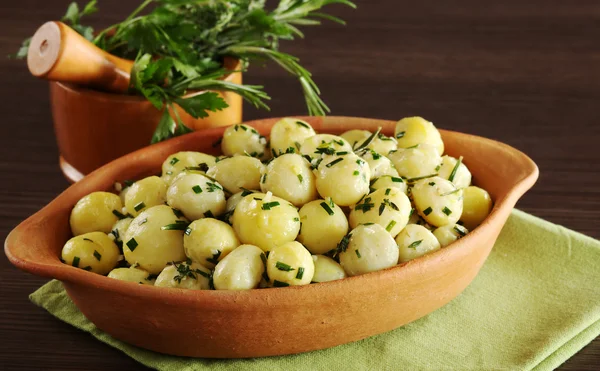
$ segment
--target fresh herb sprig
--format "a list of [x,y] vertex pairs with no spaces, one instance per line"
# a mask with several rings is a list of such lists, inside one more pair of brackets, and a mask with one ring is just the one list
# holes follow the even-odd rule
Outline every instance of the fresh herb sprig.
[[[266,9],[265,0],[206,0],[145,0],[123,21],[108,27],[94,35],[92,28],[81,24],[81,18],[97,11],[97,0],[92,0],[80,11],[77,3],[71,3],[63,20],[78,32],[102,49],[120,57],[135,60],[131,73],[130,92],[144,96],[163,113],[152,139],[153,143],[192,131],[184,123],[176,109],[177,105],[194,118],[205,118],[209,113],[225,109],[228,105],[215,91],[230,91],[238,94],[255,107],[269,109],[266,103],[270,98],[261,86],[237,84],[222,80],[230,71],[225,68],[225,58],[234,58],[242,61],[242,70],[246,70],[250,62],[256,60],[271,60],[297,78],[303,91],[309,115],[324,115],[331,111],[320,96],[320,91],[310,74],[293,55],[279,51],[279,41],[305,37],[299,27],[320,25],[322,19],[344,24],[343,20],[321,12],[323,7],[336,3],[355,8],[355,4],[348,0],[281,0],[273,10]],[[26,56],[30,40],[26,40],[16,56],[22,58]]]

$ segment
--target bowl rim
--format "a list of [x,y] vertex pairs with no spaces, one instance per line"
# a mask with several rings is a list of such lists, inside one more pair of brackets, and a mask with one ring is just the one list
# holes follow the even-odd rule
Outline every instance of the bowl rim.
[[[472,242],[499,223],[503,224],[519,198],[534,184],[539,175],[538,167],[527,155],[508,145],[488,138],[440,129],[443,135],[455,135],[478,140],[509,152],[522,165],[525,175],[499,199],[495,201],[493,209],[483,223],[464,237],[444,248],[411,261],[378,271],[334,281],[273,289],[257,289],[241,291],[211,290],[188,290],[176,288],[161,288],[118,280],[63,264],[58,258],[51,264],[22,258],[15,253],[15,246],[26,231],[42,219],[52,215],[50,211],[53,206],[63,204],[62,200],[88,183],[106,176],[103,170],[116,166],[121,171],[121,167],[133,160],[139,162],[146,153],[161,152],[162,148],[178,147],[215,134],[220,134],[228,127],[218,127],[196,132],[144,148],[119,158],[87,175],[83,180],[70,186],[43,208],[21,223],[10,232],[5,241],[5,253],[12,264],[25,271],[65,282],[85,285],[123,295],[134,296],[140,299],[156,300],[177,299],[181,304],[201,302],[208,307],[219,308],[229,308],[242,302],[251,303],[255,307],[270,307],[293,306],[302,298],[308,299],[314,296],[315,290],[319,291],[325,288],[335,291],[343,292],[354,285],[356,281],[376,281],[390,279],[394,276],[420,275],[426,277],[427,272],[423,272],[422,266],[471,253],[476,247]],[[395,121],[339,116],[329,116],[318,120],[349,120],[367,120],[376,121],[383,126],[395,125]],[[275,122],[282,118],[271,118],[244,122],[250,125],[262,122]],[[302,120],[316,120],[305,116],[292,116]]]

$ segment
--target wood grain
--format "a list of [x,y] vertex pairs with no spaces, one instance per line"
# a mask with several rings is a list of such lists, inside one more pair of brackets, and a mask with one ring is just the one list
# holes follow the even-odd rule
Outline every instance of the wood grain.
[[[596,110],[600,99],[600,78],[598,40],[600,36],[600,3],[592,0],[565,1],[555,0],[426,1],[373,0],[359,2],[359,11],[336,7],[336,13],[349,22],[347,27],[329,24],[307,31],[305,40],[281,46],[284,50],[297,54],[315,77],[334,114],[392,119],[418,114],[428,118],[440,127],[495,138],[523,150],[538,163],[542,175],[536,186],[518,205],[520,209],[600,239],[600,150],[600,120]],[[58,168],[58,157],[50,116],[47,84],[30,77],[24,62],[0,58],[0,101],[4,131],[0,139],[0,171],[3,186],[0,195],[0,234],[3,238],[14,226],[46,204],[67,186]],[[67,370],[144,369],[128,357],[61,322],[29,303],[27,295],[45,281],[20,272],[0,258],[0,370]],[[70,0],[21,0],[0,2],[0,56],[14,53],[22,39],[29,36],[45,21],[60,18]],[[255,65],[247,76],[246,82],[264,84],[273,97],[271,113],[246,108],[245,119],[305,113],[298,84],[271,65]],[[100,2],[101,14],[90,18],[94,25],[105,26],[121,20],[138,2],[134,0],[104,1]],[[560,367],[565,370],[600,370],[600,340],[596,340]]]

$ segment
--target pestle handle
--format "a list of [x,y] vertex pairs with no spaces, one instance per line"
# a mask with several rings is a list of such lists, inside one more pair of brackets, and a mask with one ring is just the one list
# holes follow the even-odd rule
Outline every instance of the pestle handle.
[[92,87],[112,92],[121,93],[128,91],[130,76],[130,71],[133,65],[133,61],[120,58],[110,54],[99,48],[62,22],[52,21],[44,24],[37,30],[31,41],[27,57],[28,66],[32,75],[48,80],[71,83]]

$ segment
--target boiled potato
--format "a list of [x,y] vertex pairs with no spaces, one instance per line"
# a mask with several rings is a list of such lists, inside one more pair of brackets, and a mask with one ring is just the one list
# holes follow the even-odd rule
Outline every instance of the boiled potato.
[[342,251],[339,255],[341,265],[349,276],[355,276],[388,268],[396,265],[398,261],[398,248],[392,236],[384,228],[377,224],[360,225],[351,231],[350,237],[341,243]]
[[463,211],[463,190],[458,189],[449,181],[440,177],[436,176],[416,181],[411,192],[412,197],[416,208],[421,217],[428,223],[434,226],[439,227],[449,224],[455,224],[460,218]]
[[188,260],[187,261],[166,266],[157,277],[154,285],[158,287],[177,288],[196,290],[206,290],[210,289],[210,282],[209,282],[211,273],[209,269],[197,263],[192,262]]
[[295,240],[300,230],[300,221],[298,211],[292,204],[285,200],[268,193],[254,193],[246,196],[240,201],[235,209],[233,216],[233,227],[238,237],[242,243],[255,245],[259,247],[264,251],[270,251],[275,247],[291,241]]
[[437,174],[441,160],[440,154],[436,148],[427,144],[421,144],[415,147],[404,149],[401,148],[394,152],[389,153],[388,157],[394,165],[396,170],[400,176],[411,179],[430,175]]
[[[386,154],[393,150],[397,149],[397,143],[395,139],[386,136],[379,132],[374,138],[373,137],[365,148],[369,149],[381,154]],[[351,130],[339,135],[351,144],[352,148],[356,149],[365,143],[365,142],[374,134],[366,130]]]
[[162,164],[162,179],[169,185],[178,174],[187,169],[195,169],[206,172],[211,167],[215,165],[216,159],[213,155],[198,152],[184,151],[170,155]]
[[261,136],[259,132],[254,128],[245,124],[237,124],[228,127],[224,132],[221,143],[221,147],[223,154],[227,156],[242,155],[248,155],[252,157],[261,158],[265,156],[267,142],[265,137]]
[[244,190],[243,188],[250,190],[259,190],[261,176],[264,171],[264,166],[261,161],[255,158],[246,156],[237,156],[230,158],[226,158],[216,163],[207,173],[207,175],[217,180],[224,188],[228,192],[233,194]]
[[177,177],[169,187],[167,191],[167,202],[172,207],[181,210],[186,217],[191,220],[195,220],[205,217],[212,217],[220,215],[224,213],[226,209],[226,200],[223,188],[219,183],[212,180],[205,175],[194,173],[186,173]]
[[361,224],[375,223],[380,225],[394,237],[405,227],[408,222],[412,208],[409,198],[400,190],[396,188],[387,188],[385,189],[380,189],[368,195],[359,203],[354,206],[351,211],[349,217],[350,227],[355,228]]
[[93,192],[78,201],[71,212],[70,217],[70,225],[73,235],[77,236],[85,233],[98,231],[106,233],[110,232],[112,227],[117,221],[123,206],[120,197],[116,194],[105,192]]
[[118,247],[108,235],[102,232],[89,232],[72,238],[64,245],[61,255],[63,262],[72,266],[104,275],[111,271],[117,264],[120,253]]
[[373,192],[380,189],[392,188],[396,188],[400,190],[406,194],[408,189],[406,182],[402,178],[388,175],[382,175],[382,176],[372,179],[370,186],[370,191]]
[[154,285],[154,281],[149,278],[149,273],[142,269],[135,267],[131,267],[127,268],[118,268],[114,269],[108,273],[108,277],[119,280],[137,283],[145,285]]
[[409,219],[408,224],[415,224],[423,226],[427,229],[431,231],[432,231],[436,228],[427,223],[419,214],[416,210],[416,209],[413,208],[411,215]]
[[297,154],[290,153],[282,155],[272,160],[267,166],[265,172],[262,176],[260,186],[263,193],[271,192],[276,196],[286,199],[296,206],[301,206],[310,201],[316,199],[318,195],[316,190],[315,177],[313,173],[309,162],[304,158]]
[[353,149],[347,141],[338,136],[330,134],[318,134],[305,139],[301,144],[301,154],[309,156],[313,158],[318,158],[324,155],[332,155],[338,152],[343,152],[352,153]]
[[274,287],[304,285],[310,284],[314,274],[314,263],[310,252],[299,242],[293,241],[285,243],[274,248],[270,252],[267,259],[267,270],[268,276]]
[[167,264],[174,261],[181,261],[186,258],[183,243],[183,233],[187,226],[187,221],[179,212],[166,205],[160,205],[149,208],[138,215],[131,223],[124,237],[123,251],[125,258],[130,265],[139,264],[139,267],[154,275],[160,273]]
[[482,223],[485,218],[489,215],[492,209],[492,200],[488,192],[481,188],[475,186],[471,186],[463,189],[463,211],[460,219],[468,230],[472,230]]
[[298,151],[300,150],[301,145],[304,141],[306,139],[315,135],[316,134],[314,130],[307,122],[293,118],[283,118],[272,127],[270,134],[270,143],[271,151],[276,154],[280,154],[286,153],[287,149],[291,147]]
[[227,199],[226,208],[226,212],[221,219],[227,221],[231,225],[233,222],[233,215],[234,211],[238,204],[242,199],[245,196],[252,193],[256,193],[259,191],[249,190],[245,190],[234,194]]
[[226,223],[212,218],[198,219],[189,225],[184,234],[184,238],[183,242],[186,255],[192,260],[212,269],[215,265],[229,254],[233,250],[241,244],[232,227]]
[[466,165],[461,161],[452,177],[452,173],[457,165],[459,161],[455,158],[446,155],[442,157],[442,162],[439,169],[438,174],[442,178],[450,180],[457,188],[464,188],[468,187],[471,183],[472,176]]
[[125,197],[125,207],[127,212],[134,217],[147,208],[150,207],[164,204],[166,200],[167,185],[164,180],[156,176],[151,176],[137,181],[129,187]]
[[370,169],[368,164],[353,152],[348,154],[339,156],[328,156],[322,160],[315,172],[317,189],[322,198],[330,197],[337,205],[344,206],[349,206],[355,204],[365,195],[369,192]]
[[444,144],[440,134],[436,127],[430,122],[420,117],[408,117],[402,119],[396,124],[395,131],[395,137],[397,140],[397,146],[400,148],[407,148],[421,144],[429,144],[436,148],[439,154],[444,154]]
[[381,133],[380,132],[367,147],[375,152],[386,156],[389,152],[397,149],[397,143],[396,139],[386,136]]
[[263,277],[265,270],[265,264],[266,258],[263,251],[259,247],[252,245],[241,245],[235,249],[216,265],[213,276],[214,287],[218,290],[245,290],[257,288]]
[[442,248],[447,246],[453,242],[465,236],[469,232],[466,228],[460,225],[456,224],[450,224],[438,228],[433,231],[434,236],[436,237]]
[[123,219],[118,220],[113,227],[109,235],[122,252],[123,239],[127,230],[133,219],[128,217]]
[[366,140],[372,133],[367,130],[363,130],[353,129],[355,130],[350,130],[343,133],[339,136],[344,139],[350,144],[352,148],[356,148]]
[[395,240],[398,246],[399,258],[398,263],[404,263],[429,253],[440,249],[440,244],[432,232],[422,226],[414,224],[408,224],[398,235]]
[[329,257],[322,255],[313,255],[312,257],[314,264],[315,269],[313,277],[311,282],[325,282],[337,280],[341,279],[346,278],[346,274],[344,270],[340,264],[334,260]]
[[372,150],[369,150],[360,156],[368,163],[371,174],[370,180],[372,179],[387,175],[388,176],[399,177],[399,175],[391,161],[386,157]]
[[349,227],[347,219],[342,209],[338,206],[330,199],[326,200],[317,200],[307,203],[300,209],[299,213],[301,225],[300,230],[297,240],[303,244],[312,254],[324,254],[336,248],[338,243],[348,232]]

